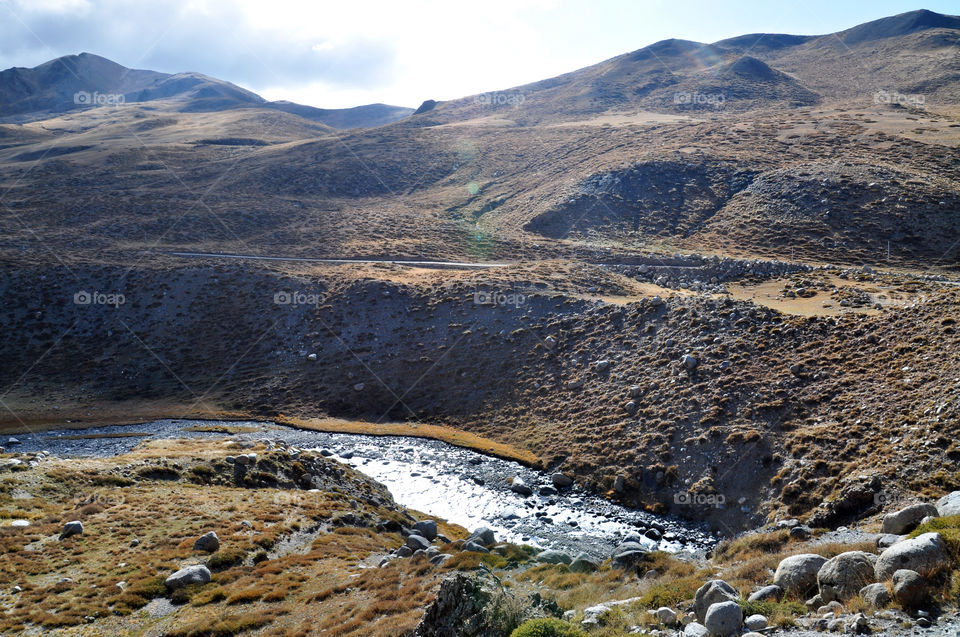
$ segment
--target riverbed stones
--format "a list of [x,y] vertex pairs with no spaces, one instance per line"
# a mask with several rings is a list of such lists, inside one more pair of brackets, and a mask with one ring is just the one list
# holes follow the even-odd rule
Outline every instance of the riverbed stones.
[[496,539],[494,531],[487,527],[479,527],[471,533],[471,535],[467,538],[467,542],[473,542],[484,547],[492,545],[496,543]]
[[208,568],[203,565],[192,565],[179,570],[169,576],[165,581],[166,587],[170,590],[175,590],[193,584],[205,584],[211,581],[211,574]]
[[533,491],[531,487],[526,484],[520,477],[515,477],[512,482],[510,487],[511,491],[525,497],[533,495]]
[[929,572],[950,564],[949,552],[945,542],[939,533],[931,532],[897,543],[882,552],[876,564],[875,575],[877,580],[884,581],[892,577],[895,572],[900,569],[907,569],[920,572]]
[[709,608],[714,604],[725,602],[735,602],[739,599],[739,595],[735,589],[723,580],[712,580],[707,582],[696,591],[693,610],[697,617],[698,621],[704,622]]
[[413,530],[419,535],[431,541],[437,539],[438,534],[437,523],[433,520],[422,520],[414,523]]
[[559,489],[567,488],[573,485],[573,478],[563,473],[558,472],[551,475],[551,479],[555,487]]
[[928,516],[938,516],[938,509],[934,505],[927,503],[922,503],[909,506],[884,516],[882,526],[882,532],[891,534],[900,535],[907,533],[917,527],[923,519]]
[[860,551],[849,551],[840,554],[826,561],[817,573],[817,581],[822,599],[826,602],[835,601],[843,602],[856,595],[866,585],[874,582],[874,567],[877,560],[876,555]]
[[915,571],[907,569],[900,569],[894,572],[892,582],[894,599],[905,608],[910,609],[916,608],[922,605],[927,601],[929,589],[928,584],[922,576]]
[[197,538],[193,546],[193,550],[211,553],[215,552],[220,549],[220,544],[218,536],[214,531],[211,531]]
[[774,575],[773,584],[784,591],[803,597],[813,590],[817,584],[817,575],[820,569],[827,561],[824,557],[814,554],[800,554],[785,558],[778,566]]
[[538,562],[549,564],[566,564],[568,565],[572,563],[572,559],[569,554],[558,550],[545,550],[538,554],[536,558]]
[[83,525],[81,521],[75,521],[68,521],[63,527],[60,536],[61,540],[75,535],[79,535],[83,533]]
[[936,506],[939,516],[942,517],[960,515],[960,491],[955,491],[938,500]]
[[743,627],[743,610],[736,601],[725,601],[710,605],[706,612],[704,624],[711,635],[722,637],[739,634]]
[[861,589],[859,593],[860,597],[874,608],[884,608],[890,603],[891,597],[889,592],[884,584],[879,583],[875,583],[866,586]]

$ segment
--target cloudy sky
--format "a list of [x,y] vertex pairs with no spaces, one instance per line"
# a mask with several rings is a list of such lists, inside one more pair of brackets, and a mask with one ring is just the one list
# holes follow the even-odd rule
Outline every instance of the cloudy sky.
[[[709,42],[743,33],[766,32],[817,34],[840,30],[869,20],[918,8],[914,3],[897,0],[807,0],[801,3],[764,0],[513,0],[377,0],[0,0],[0,68],[36,65],[54,57],[86,51],[107,57],[124,65],[167,72],[197,71],[239,84],[270,99],[285,99],[320,107],[343,107],[375,102],[417,106],[425,99],[446,99],[507,88],[580,68],[669,37]],[[926,1],[925,8],[945,13],[958,13],[955,0]]]

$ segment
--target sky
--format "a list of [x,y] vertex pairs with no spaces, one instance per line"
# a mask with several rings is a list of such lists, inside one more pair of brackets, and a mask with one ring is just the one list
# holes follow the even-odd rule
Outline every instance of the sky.
[[708,42],[748,33],[822,34],[838,31],[874,19],[921,8],[952,14],[960,13],[957,0],[926,0],[924,6],[897,0],[806,0],[800,3],[775,0],[459,0],[97,0],[0,0],[0,68],[33,66],[63,55],[90,51],[126,66],[168,72],[196,71],[238,84],[271,100],[284,99],[323,108],[339,108],[378,102],[415,107],[427,99],[442,100],[506,89],[581,68],[669,37]]

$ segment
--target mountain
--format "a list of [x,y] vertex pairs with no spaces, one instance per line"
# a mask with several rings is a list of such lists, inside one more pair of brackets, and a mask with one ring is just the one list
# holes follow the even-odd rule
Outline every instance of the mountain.
[[252,107],[282,111],[338,129],[363,128],[383,125],[404,118],[414,111],[409,108],[377,104],[344,109],[323,109],[282,101],[271,102],[252,92],[228,82],[199,73],[192,72],[169,74],[146,70],[130,69],[89,52],[54,59],[34,68],[12,68],[0,72],[0,122],[16,122],[35,121],[57,114],[119,102],[128,103],[155,102],[165,110],[184,113],[197,112],[213,112]]
[[576,71],[534,83],[440,103],[419,112],[425,124],[438,124],[496,116],[521,125],[574,120],[612,111],[650,110],[680,114],[721,110],[739,112],[762,107],[794,107],[815,105],[826,99],[872,100],[879,90],[929,94],[929,98],[956,102],[960,78],[960,63],[955,53],[960,47],[960,18],[921,10],[872,21],[838,33],[815,36],[779,34],[749,34],[709,44],[671,38]]

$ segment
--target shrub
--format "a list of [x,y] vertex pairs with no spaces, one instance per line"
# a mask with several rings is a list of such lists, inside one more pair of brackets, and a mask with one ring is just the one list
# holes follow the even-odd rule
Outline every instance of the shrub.
[[586,633],[568,623],[558,619],[552,618],[544,618],[527,621],[512,632],[510,637],[586,637]]

